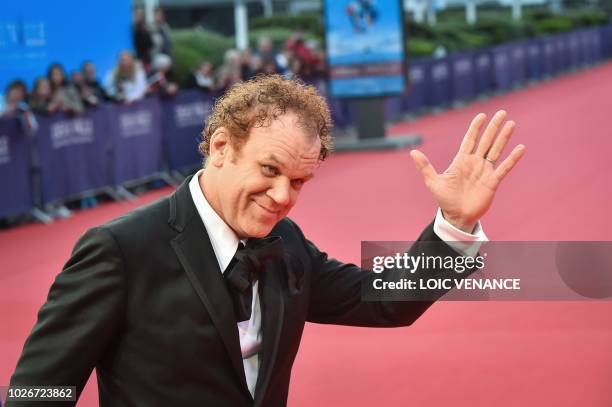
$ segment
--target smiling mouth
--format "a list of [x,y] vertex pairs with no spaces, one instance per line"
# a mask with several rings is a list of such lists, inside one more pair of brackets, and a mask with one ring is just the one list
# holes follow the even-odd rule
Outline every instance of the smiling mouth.
[[259,204],[258,202],[254,201],[258,206],[268,213],[272,215],[278,215],[278,214],[280,211],[279,210],[275,211],[273,211]]

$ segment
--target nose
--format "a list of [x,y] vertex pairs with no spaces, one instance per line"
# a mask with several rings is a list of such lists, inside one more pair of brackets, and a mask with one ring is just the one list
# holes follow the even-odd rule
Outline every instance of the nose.
[[284,207],[288,205],[291,201],[291,185],[289,179],[285,177],[277,177],[272,187],[268,191],[268,196],[274,201],[276,205]]

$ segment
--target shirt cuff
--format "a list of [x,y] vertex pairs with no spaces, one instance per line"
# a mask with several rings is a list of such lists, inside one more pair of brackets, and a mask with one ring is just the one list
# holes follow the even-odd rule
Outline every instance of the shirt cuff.
[[467,233],[455,227],[445,219],[440,208],[438,208],[433,228],[435,233],[441,240],[445,242],[461,255],[466,256],[474,257],[477,253],[482,243],[489,241],[483,230],[479,221],[477,223],[472,233]]

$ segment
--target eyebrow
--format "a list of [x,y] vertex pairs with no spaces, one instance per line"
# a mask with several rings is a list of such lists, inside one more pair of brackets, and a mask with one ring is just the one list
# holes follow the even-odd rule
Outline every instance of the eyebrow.
[[284,166],[284,163],[280,160],[273,154],[269,154],[265,156],[264,159],[274,161],[281,166]]
[[[264,160],[268,160],[273,161],[279,165],[279,166],[284,167],[284,163],[280,160],[272,153],[267,155],[264,158]],[[299,177],[306,180],[310,180],[314,178],[314,173],[310,173],[303,177]]]

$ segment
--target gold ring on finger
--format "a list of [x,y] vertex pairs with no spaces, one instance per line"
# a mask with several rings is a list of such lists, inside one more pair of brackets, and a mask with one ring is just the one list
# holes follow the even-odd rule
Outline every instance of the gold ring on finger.
[[495,165],[496,161],[496,160],[491,159],[488,157],[484,157],[484,159],[494,165]]

